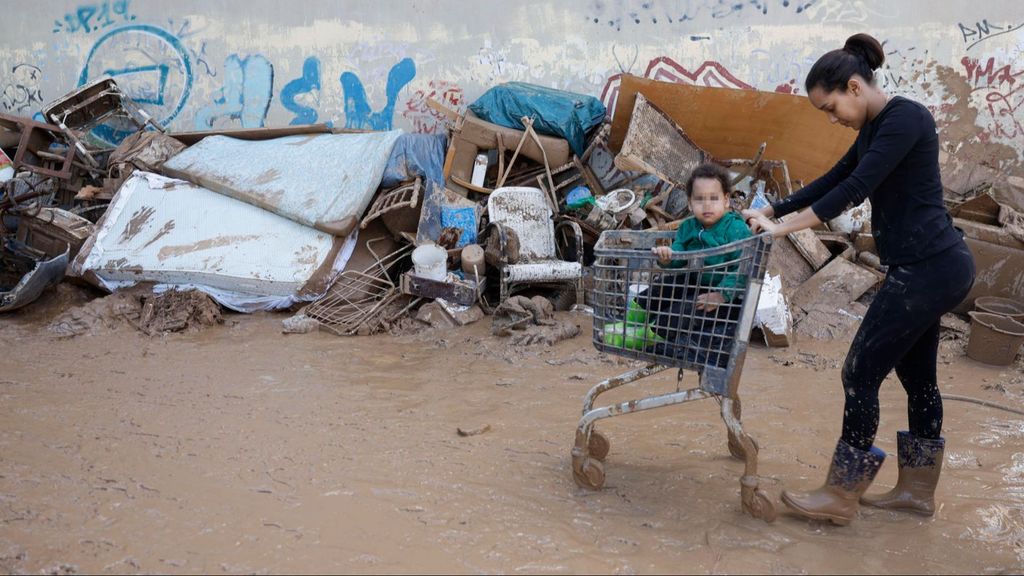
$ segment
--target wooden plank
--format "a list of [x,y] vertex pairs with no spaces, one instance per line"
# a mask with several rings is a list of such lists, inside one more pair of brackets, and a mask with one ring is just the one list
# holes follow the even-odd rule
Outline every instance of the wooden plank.
[[763,142],[767,142],[765,160],[786,160],[792,179],[809,183],[826,172],[849,149],[856,137],[856,132],[830,123],[825,114],[814,108],[805,97],[760,91],[705,87],[656,81],[625,75],[622,79],[614,113],[609,145],[614,153],[621,149],[631,118],[637,92],[641,93],[679,125],[696,144],[716,158],[751,158]]
[[171,133],[167,134],[187,146],[192,146],[207,136],[214,135],[221,135],[243,140],[264,140],[287,136],[297,135],[331,133],[355,133],[368,132],[361,130],[356,131],[340,130],[333,130],[326,124],[305,125],[281,127],[249,128],[232,129],[186,132]]
[[[792,242],[797,251],[803,256],[815,271],[821,269],[832,257],[831,252],[818,237],[814,231],[810,229],[806,229],[791,233],[787,236]],[[783,223],[795,215],[791,214],[778,220]]]
[[843,258],[836,258],[805,282],[794,294],[791,300],[791,306],[807,311],[817,307],[826,307],[834,310],[845,306],[856,300],[880,281],[874,273]]

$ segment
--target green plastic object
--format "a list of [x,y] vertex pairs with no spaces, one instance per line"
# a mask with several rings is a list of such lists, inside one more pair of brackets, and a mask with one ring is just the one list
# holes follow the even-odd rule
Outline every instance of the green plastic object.
[[566,207],[569,210],[579,210],[592,205],[596,205],[596,200],[592,197],[585,197],[581,199],[567,204]]
[[647,347],[665,341],[651,329],[648,323],[647,312],[633,300],[627,307],[626,321],[613,323],[604,327],[602,339],[605,344],[614,347],[635,350],[643,350]]

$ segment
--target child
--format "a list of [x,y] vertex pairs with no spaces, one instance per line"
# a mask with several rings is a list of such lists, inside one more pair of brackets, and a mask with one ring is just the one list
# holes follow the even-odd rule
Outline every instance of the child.
[[[727,344],[740,309],[736,302],[745,288],[743,278],[733,272],[736,266],[730,266],[721,271],[703,272],[698,279],[695,272],[664,274],[660,282],[641,292],[631,304],[626,323],[644,326],[638,347],[635,338],[631,347],[644,348],[654,344],[656,353],[676,356],[684,352],[691,362],[706,363],[709,357],[708,351],[720,351],[712,359],[712,364],[724,365],[728,357]],[[751,236],[751,232],[741,217],[730,209],[729,176],[724,168],[710,163],[697,166],[685,185],[692,217],[682,222],[671,245],[651,248],[661,266],[669,269],[684,267],[685,261],[671,261],[671,252],[684,252],[719,247]],[[704,266],[712,266],[738,259],[739,251],[705,258]]]

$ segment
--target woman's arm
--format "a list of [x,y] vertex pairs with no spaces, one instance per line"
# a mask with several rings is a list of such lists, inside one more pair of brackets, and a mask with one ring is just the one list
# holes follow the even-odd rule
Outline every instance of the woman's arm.
[[[926,127],[916,106],[901,106],[889,111],[878,127],[867,150],[856,165],[855,169],[834,188],[812,203],[811,209],[803,211],[794,218],[778,224],[774,223],[760,211],[744,210],[743,215],[754,231],[767,231],[778,237],[817,225],[836,217],[849,207],[859,205],[882,183],[903,160],[919,139],[922,130]],[[775,212],[776,217],[786,214]]]
[[851,146],[843,157],[825,174],[786,198],[770,205],[770,215],[767,208],[762,211],[765,215],[778,218],[811,205],[829,192],[852,173],[857,163],[856,143]]
[[[778,224],[762,214],[752,215],[748,221],[751,228],[755,233],[764,232],[771,233],[774,238],[779,238],[798,231],[820,225],[822,222],[812,209],[807,209],[800,212],[794,217]],[[744,216],[748,216],[745,211]]]

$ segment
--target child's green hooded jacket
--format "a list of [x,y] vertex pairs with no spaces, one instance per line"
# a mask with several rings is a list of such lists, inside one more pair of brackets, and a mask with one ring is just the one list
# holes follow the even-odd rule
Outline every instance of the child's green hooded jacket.
[[[730,210],[710,229],[706,229],[693,216],[681,222],[671,247],[673,251],[686,252],[714,248],[753,236],[740,215]],[[700,280],[701,285],[720,291],[726,302],[731,302],[737,294],[745,288],[745,281],[739,275],[716,271],[703,273]],[[711,266],[739,258],[740,251],[719,255],[704,259],[704,266]],[[685,265],[686,260],[676,260],[664,267],[669,268],[678,268]],[[737,266],[729,266],[726,270],[734,271]]]

